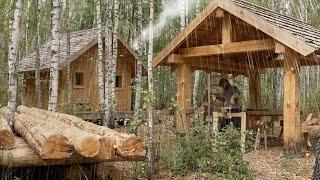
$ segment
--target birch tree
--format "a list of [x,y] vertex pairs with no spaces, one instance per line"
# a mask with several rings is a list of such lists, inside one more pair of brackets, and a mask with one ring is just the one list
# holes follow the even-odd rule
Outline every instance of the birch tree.
[[112,57],[113,59],[112,52],[112,36],[113,32],[112,17],[112,0],[107,0],[106,7],[107,11],[106,13],[106,17],[105,44],[106,58],[107,56],[105,63],[105,96],[104,119],[103,124],[104,126],[108,126],[109,121],[107,120],[110,119],[110,111],[109,107],[111,99],[109,83],[110,71],[110,66],[112,63]]
[[152,152],[153,146],[153,100],[154,96],[153,85],[153,71],[152,66],[153,52],[153,33],[154,33],[153,29],[154,9],[154,1],[150,0],[150,9],[149,28],[149,38],[148,57],[148,86],[149,92],[151,96],[151,99],[149,99],[148,108],[148,129],[149,133],[148,148],[148,155],[147,153],[148,159],[148,179],[152,179],[153,169],[153,156]]
[[9,43],[9,50],[8,65],[9,72],[8,93],[8,102],[7,109],[8,107],[7,115],[10,126],[13,126],[14,113],[16,109],[17,86],[17,79],[16,68],[17,56],[20,33],[20,28],[19,28],[21,13],[21,0],[15,0],[15,6],[14,15],[11,27],[11,39]]
[[65,17],[67,36],[67,56],[68,62],[66,71],[67,87],[67,111],[68,113],[72,113],[72,79],[71,70],[70,53],[70,48],[71,44],[70,39],[70,25],[69,27],[70,19],[70,13],[69,0],[65,0]]
[[119,0],[115,0],[114,3],[114,23],[112,37],[112,57],[110,62],[109,60],[108,70],[109,74],[108,75],[108,99],[109,97],[108,103],[109,107],[108,108],[110,113],[108,118],[107,119],[107,123],[108,127],[111,127],[113,122],[113,118],[115,111],[115,99],[116,101],[115,95],[115,91],[116,67],[118,52],[118,36],[119,16],[119,7],[120,5]]
[[138,60],[137,58],[136,77],[136,88],[135,101],[134,120],[138,120],[137,119],[139,115],[141,104],[141,99],[142,73],[142,52],[143,48],[142,37],[142,14],[142,0],[138,0],[137,3],[138,12],[137,13],[137,35],[138,47],[136,51],[137,52]]
[[50,90],[49,103],[48,110],[53,112],[57,111],[58,91],[59,71],[59,55],[60,25],[60,0],[53,0],[52,3],[53,3],[52,10],[52,31],[51,52],[51,57],[50,78]]
[[180,31],[184,29],[186,26],[186,0],[181,0],[180,13]]
[[[193,107],[196,108],[197,104],[197,98],[196,100],[197,96],[198,88],[200,80],[200,70],[196,70],[194,73],[194,79],[193,94],[192,92],[193,96]],[[198,16],[200,12],[200,0],[197,0],[196,3],[196,16]]]
[[101,20],[102,22],[101,11],[101,2],[100,0],[96,0],[96,8],[97,18],[96,18],[98,29],[98,68],[98,72],[99,76],[98,80],[99,88],[99,99],[100,109],[102,113],[104,113],[104,109],[105,105],[104,106],[105,96],[105,85],[104,80],[105,82],[104,71],[104,58],[103,54],[104,54],[103,48],[102,25]]
[[35,84],[36,100],[37,104],[36,102],[38,108],[42,108],[42,97],[41,86],[40,67],[40,52],[39,47],[41,42],[40,41],[40,4],[39,0],[34,0],[36,12],[35,15],[36,32],[35,47]]

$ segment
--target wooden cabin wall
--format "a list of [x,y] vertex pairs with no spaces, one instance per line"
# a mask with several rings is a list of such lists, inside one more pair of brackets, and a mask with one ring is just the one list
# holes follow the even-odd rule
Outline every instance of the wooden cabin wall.
[[[72,99],[74,106],[75,111],[99,111],[99,99],[98,76],[98,70],[96,65],[97,51],[97,47],[93,47],[87,52],[74,61],[73,61],[71,65],[72,87],[73,94]],[[132,77],[132,60],[124,57],[119,57],[117,63],[116,75],[122,77],[122,87],[116,89],[116,111],[123,111],[121,112],[131,111],[132,93],[131,81]],[[65,69],[60,72],[59,84],[58,107],[58,112],[66,112],[67,106],[67,87]],[[34,73],[26,73],[28,78],[26,80],[26,106],[36,107],[36,102]],[[46,109],[48,105],[49,93],[49,73],[47,72],[41,74],[42,82],[42,90],[44,105],[43,107]],[[83,73],[83,85],[81,86],[76,85],[76,73]]]

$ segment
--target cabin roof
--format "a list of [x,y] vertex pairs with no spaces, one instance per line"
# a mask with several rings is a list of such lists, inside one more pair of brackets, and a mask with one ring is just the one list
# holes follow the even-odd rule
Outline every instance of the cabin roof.
[[320,30],[304,22],[256,5],[243,0],[215,0],[206,8],[183,30],[153,59],[153,66],[156,67],[164,63],[169,55],[173,52],[178,49],[181,44],[202,24],[208,20],[217,9],[221,9],[240,19],[281,43],[302,55],[307,56],[315,52],[319,53],[320,45]]
[[[97,29],[89,29],[87,30],[83,30],[70,33],[70,56],[69,60],[71,62],[75,60],[86,52],[91,48],[97,46],[98,40],[98,33]],[[50,54],[51,39],[44,44],[40,46],[40,69],[42,70],[50,68],[51,61]],[[18,64],[17,68],[17,72],[26,72],[35,70],[35,51],[21,60]],[[68,63],[67,47],[67,35],[61,35],[60,42],[60,52],[59,57],[60,55],[59,70],[63,69]],[[134,58],[127,58],[131,60],[137,59],[137,56],[133,49],[126,42],[120,38],[118,38],[119,48],[124,48],[130,53],[124,56],[130,56]],[[136,63],[131,63],[134,64]]]

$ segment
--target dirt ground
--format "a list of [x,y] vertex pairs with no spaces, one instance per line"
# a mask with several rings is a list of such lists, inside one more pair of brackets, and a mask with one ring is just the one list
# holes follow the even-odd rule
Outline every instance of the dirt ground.
[[250,165],[253,175],[254,179],[264,180],[277,179],[300,179],[310,179],[312,176],[314,163],[315,161],[315,157],[312,153],[309,157],[298,157],[294,155],[288,155],[284,154],[281,147],[273,147],[267,150],[261,149],[258,151],[252,151],[246,154],[245,155],[245,159]]

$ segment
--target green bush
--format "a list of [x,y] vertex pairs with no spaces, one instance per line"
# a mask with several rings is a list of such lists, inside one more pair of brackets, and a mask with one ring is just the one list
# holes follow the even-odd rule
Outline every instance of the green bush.
[[232,128],[226,131],[220,132],[216,135],[207,132],[211,131],[205,126],[199,126],[194,128],[192,134],[187,135],[178,142],[177,150],[174,156],[174,165],[172,169],[173,173],[177,175],[186,175],[191,172],[196,172],[203,176],[208,177],[213,175],[215,178],[228,179],[252,179],[251,174],[248,167],[248,163],[244,161],[243,156],[240,149],[240,132]]

